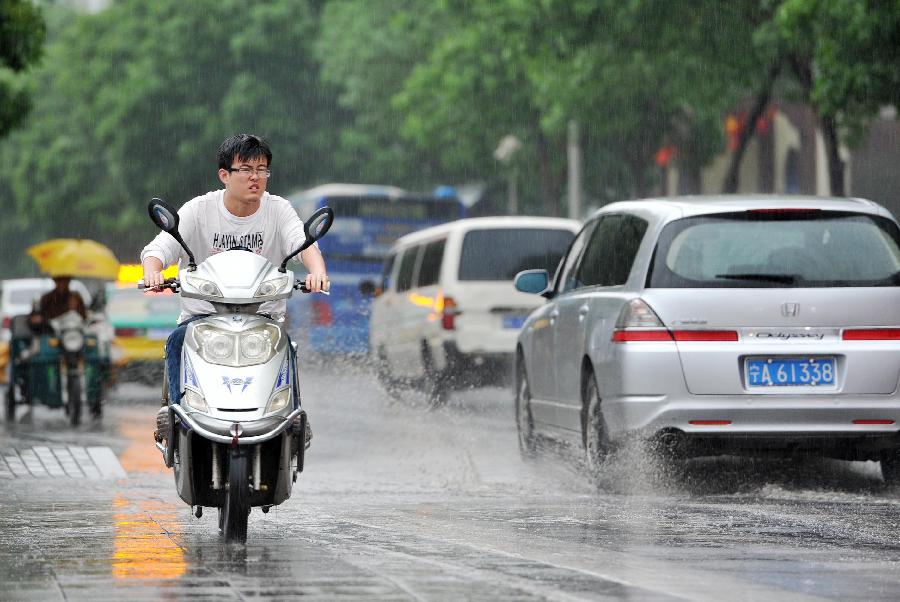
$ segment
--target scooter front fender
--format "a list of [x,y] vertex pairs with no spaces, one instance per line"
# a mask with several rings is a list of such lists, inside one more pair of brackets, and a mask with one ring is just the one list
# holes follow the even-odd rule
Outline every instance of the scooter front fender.
[[[228,421],[210,417],[199,412],[187,412],[181,405],[172,405],[171,407],[184,426],[205,438],[215,442],[228,444],[249,445],[262,443],[276,437],[286,430],[300,414],[302,410],[297,408],[286,416],[275,416],[249,421]],[[229,433],[232,424],[239,424],[243,430],[242,434],[236,438]]]

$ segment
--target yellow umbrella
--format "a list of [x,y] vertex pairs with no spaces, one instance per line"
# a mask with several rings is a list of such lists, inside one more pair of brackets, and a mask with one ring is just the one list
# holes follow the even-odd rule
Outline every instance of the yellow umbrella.
[[97,278],[115,280],[118,274],[119,263],[112,251],[105,246],[92,240],[76,239],[52,239],[33,246],[27,249],[28,254],[35,260],[42,271],[51,276],[67,276]]

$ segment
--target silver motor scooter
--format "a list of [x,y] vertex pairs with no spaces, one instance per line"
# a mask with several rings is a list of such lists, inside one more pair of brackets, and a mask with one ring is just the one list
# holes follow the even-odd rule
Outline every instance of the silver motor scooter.
[[[201,299],[211,303],[216,313],[188,324],[182,354],[180,379],[181,403],[169,405],[169,432],[158,445],[167,467],[173,468],[178,495],[201,516],[203,507],[219,508],[219,526],[227,541],[245,542],[250,507],[260,507],[265,512],[289,498],[293,484],[304,465],[306,414],[301,405],[292,345],[282,324],[257,312],[262,303],[289,298],[295,290],[308,291],[286,266],[288,261],[326,234],[333,220],[333,212],[328,206],[318,210],[304,223],[306,241],[277,267],[258,254],[244,250],[228,250],[210,257],[198,266],[178,231],[178,213],[159,199],[152,199],[148,208],[153,223],[176,239],[189,256],[189,266],[175,279],[167,279],[165,286],[187,298]],[[164,400],[168,400],[167,377],[164,381]]]

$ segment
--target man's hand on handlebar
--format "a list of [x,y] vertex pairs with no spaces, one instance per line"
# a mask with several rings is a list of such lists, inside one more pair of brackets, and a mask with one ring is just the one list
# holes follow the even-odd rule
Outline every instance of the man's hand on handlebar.
[[330,282],[327,277],[326,273],[323,271],[321,272],[312,272],[307,275],[304,283],[305,289],[311,292],[327,292],[330,288]]
[[159,287],[166,281],[161,271],[155,271],[145,270],[143,282],[143,288],[150,289],[157,291],[163,290]]

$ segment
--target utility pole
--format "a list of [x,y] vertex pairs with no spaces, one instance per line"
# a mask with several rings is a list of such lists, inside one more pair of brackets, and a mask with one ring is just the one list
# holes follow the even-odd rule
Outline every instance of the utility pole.
[[578,123],[575,119],[568,121],[568,142],[567,146],[568,168],[568,217],[572,219],[581,219],[582,193],[582,154],[580,144]]
[[509,215],[518,215],[518,188],[517,184],[518,176],[518,166],[515,164],[514,157],[520,149],[522,145],[521,141],[513,135],[506,135],[499,143],[498,147],[494,152],[494,156],[500,163],[504,165],[507,171],[508,183],[508,205],[507,210]]

